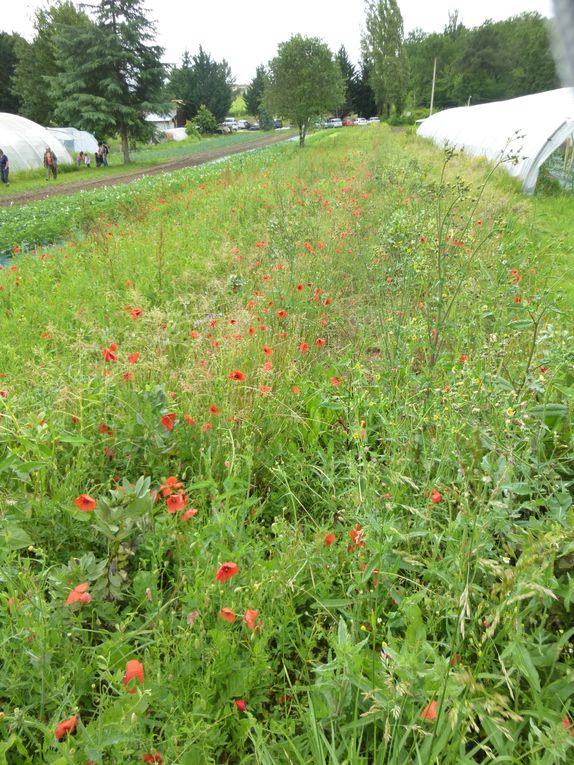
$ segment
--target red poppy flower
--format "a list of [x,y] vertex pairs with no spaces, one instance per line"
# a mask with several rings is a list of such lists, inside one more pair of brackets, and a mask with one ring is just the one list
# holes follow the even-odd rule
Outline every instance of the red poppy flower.
[[469,357],[465,354],[461,354],[459,357],[459,361],[463,363],[468,361]]
[[272,370],[273,366],[272,362],[266,362],[263,366],[264,371],[269,372]]
[[110,361],[117,362],[117,355],[113,351],[117,348],[112,347],[116,344],[112,344],[109,348],[102,349],[102,354],[104,361],[108,362]]
[[89,584],[87,581],[76,586],[69,594],[66,601],[66,605],[71,605],[78,602],[85,604],[89,603],[92,599],[90,595],[87,591],[89,588]]
[[168,432],[171,432],[174,426],[176,415],[175,413],[170,413],[163,416],[160,421],[163,426],[165,427]]
[[184,419],[188,425],[193,426],[196,424],[194,419],[191,415],[187,414],[185,416],[184,414]]
[[[138,682],[143,684],[144,680],[144,669],[142,664],[136,660],[129,660],[126,665],[126,668],[123,680],[123,684],[126,686],[135,678]],[[127,693],[135,693],[136,691],[135,687],[130,687]]]
[[198,512],[197,508],[191,508],[187,510],[179,517],[182,522],[186,522],[195,516]]
[[287,311],[283,309],[281,309],[276,312],[276,316],[279,318],[286,318],[287,316]]
[[308,352],[309,348],[308,342],[302,341],[299,346],[299,350],[303,353],[304,353]]
[[332,385],[336,387],[340,385],[341,384],[341,380],[335,376],[330,378],[330,383],[331,381]]
[[186,494],[181,491],[176,494],[172,494],[167,498],[166,503],[167,508],[170,513],[174,513],[182,511],[185,507],[188,499]]
[[245,374],[238,370],[233,370],[228,377],[228,379],[243,381],[245,380]]
[[252,609],[247,609],[244,615],[244,620],[248,628],[252,631],[256,628],[259,611]]
[[166,497],[183,487],[183,482],[178,481],[177,476],[170,476],[165,479],[164,484],[160,488],[163,496]]
[[336,535],[333,533],[328,533],[324,538],[324,543],[326,546],[330,546],[336,539]]
[[441,502],[443,498],[442,494],[436,489],[432,489],[430,497],[433,504],[437,504]]
[[304,289],[304,285],[302,283],[298,283],[296,288],[298,292],[299,291],[302,291]]
[[262,394],[268,394],[271,390],[270,386],[265,385],[261,385],[260,384],[259,389]]
[[74,715],[69,718],[59,723],[56,728],[55,732],[55,736],[58,741],[60,741],[69,733],[75,732],[77,725],[78,719],[78,715]]
[[137,352],[133,352],[128,358],[128,363],[133,364],[135,364],[139,358],[141,353]]
[[222,583],[226,582],[240,571],[240,567],[233,562],[223,562],[220,566],[216,575],[216,580]]
[[85,494],[80,494],[74,501],[77,508],[85,512],[93,511],[96,507],[96,500],[90,496]]
[[215,404],[212,404],[210,407],[210,411],[212,415],[218,415],[221,413],[221,409]]
[[563,729],[569,732],[570,736],[574,737],[574,725],[567,716],[564,716],[562,720]]
[[352,541],[352,545],[349,545],[349,551],[352,552],[359,548],[364,548],[365,545],[364,540],[364,531],[361,525],[357,524],[349,533]]
[[150,754],[144,754],[142,760],[146,763],[155,763],[158,765],[163,765],[163,758],[160,753],[156,751],[154,755]]
[[265,355],[269,356],[272,355],[273,351],[269,346],[264,345],[263,347],[263,351]]
[[437,717],[437,710],[438,704],[436,700],[433,700],[423,708],[420,715],[421,719],[426,720],[430,722],[434,722]]
[[245,700],[243,699],[235,699],[234,702],[238,711],[238,712],[243,713],[246,711],[247,704]]
[[201,428],[201,432],[206,432],[213,429],[213,426],[211,422],[207,422],[203,424]]
[[235,612],[232,609],[224,607],[219,612],[219,616],[224,619],[231,624],[236,620],[237,616]]
[[300,390],[298,386],[293,386],[292,389],[292,391],[295,396],[299,396],[300,394]]
[[316,343],[315,343],[317,347],[321,347],[325,345],[326,344],[326,340],[323,338],[317,338]]

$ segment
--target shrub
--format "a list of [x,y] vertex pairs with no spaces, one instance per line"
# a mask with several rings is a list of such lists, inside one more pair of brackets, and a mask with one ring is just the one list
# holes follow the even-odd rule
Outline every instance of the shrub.
[[202,134],[214,133],[217,131],[218,125],[216,118],[213,114],[205,105],[201,105],[195,117],[191,120],[191,124]]

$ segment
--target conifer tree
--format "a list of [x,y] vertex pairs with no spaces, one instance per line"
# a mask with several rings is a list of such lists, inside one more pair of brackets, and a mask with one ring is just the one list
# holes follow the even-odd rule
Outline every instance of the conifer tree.
[[56,40],[56,58],[61,72],[52,80],[57,101],[56,116],[64,122],[86,129],[100,136],[117,133],[121,139],[124,162],[129,162],[129,140],[147,137],[149,129],[145,122],[145,113],[163,109],[164,68],[160,61],[163,49],[150,43],[154,37],[154,26],[147,18],[142,0],[102,0],[96,5],[84,7],[94,12],[94,21],[80,28],[61,27]]
[[251,81],[246,90],[244,96],[247,112],[249,115],[258,116],[260,112],[263,95],[266,79],[266,67],[262,65],[256,68],[256,75]]

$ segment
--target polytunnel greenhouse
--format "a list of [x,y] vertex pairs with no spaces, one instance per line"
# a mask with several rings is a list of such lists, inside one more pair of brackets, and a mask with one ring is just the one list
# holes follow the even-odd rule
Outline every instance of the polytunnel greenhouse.
[[72,159],[63,144],[45,128],[34,122],[23,117],[7,113],[0,113],[0,147],[8,157],[11,171],[27,170],[42,167],[45,149],[49,146],[56,154],[59,164],[71,163]]
[[90,153],[95,153],[98,148],[98,143],[95,137],[91,133],[70,127],[57,127],[53,128],[48,128],[49,133],[61,142],[72,156],[77,155],[79,151]]
[[435,114],[423,121],[418,130],[418,135],[430,139],[439,147],[448,146],[474,156],[484,157],[496,163],[501,163],[508,173],[520,179],[525,193],[530,194],[534,192],[542,165],[548,160],[552,159],[551,174],[564,187],[572,189],[574,176],[574,91],[568,87],[551,91],[493,103],[449,109]]

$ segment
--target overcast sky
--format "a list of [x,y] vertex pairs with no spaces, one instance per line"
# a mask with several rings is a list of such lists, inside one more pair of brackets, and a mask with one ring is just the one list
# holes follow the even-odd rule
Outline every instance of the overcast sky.
[[[344,44],[352,61],[356,63],[360,58],[360,39],[365,17],[365,0],[287,0],[282,4],[271,0],[155,0],[146,0],[150,20],[155,20],[159,44],[165,48],[164,61],[177,64],[186,48],[192,53],[196,53],[200,45],[217,60],[226,59],[238,84],[248,83],[255,74],[256,65],[265,63],[275,55],[278,44],[296,33],[322,38],[335,51]],[[457,9],[464,24],[469,27],[479,25],[487,19],[500,20],[524,12],[536,11],[545,16],[551,15],[551,0],[399,0],[406,34],[417,27],[429,32],[442,30],[447,22],[449,11]],[[32,20],[35,9],[48,4],[27,0],[0,0],[0,31],[17,32],[31,40],[33,36]]]

